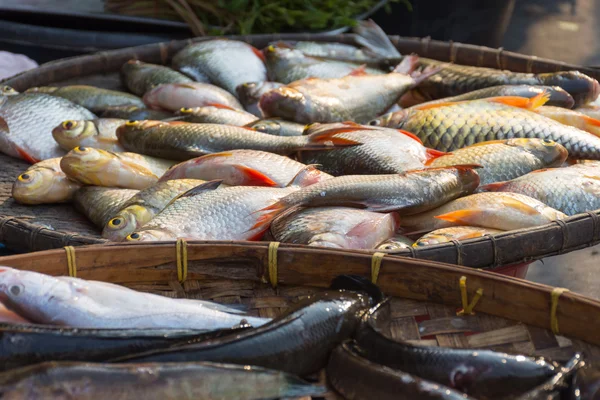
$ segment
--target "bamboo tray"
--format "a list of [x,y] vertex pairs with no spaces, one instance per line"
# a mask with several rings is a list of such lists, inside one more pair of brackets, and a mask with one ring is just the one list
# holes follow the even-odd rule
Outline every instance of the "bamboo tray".
[[[295,245],[259,243],[203,242],[171,243],[74,247],[0,258],[0,264],[55,275],[74,275],[80,278],[118,283],[140,290],[175,297],[209,299],[224,303],[245,303],[254,315],[274,318],[300,297],[326,287],[335,276],[346,273],[362,275],[375,280],[387,296],[393,296],[390,337],[424,345],[463,348],[486,348],[512,353],[543,356],[563,362],[577,352],[583,352],[588,360],[600,360],[600,302],[581,295],[539,284],[474,269],[390,255],[380,258],[364,252],[323,249],[316,251]],[[473,315],[457,316],[457,310],[462,307],[460,279],[465,279],[467,299],[470,304],[477,290],[482,290],[482,295],[475,305]],[[551,329],[553,297],[555,298],[554,334]]]
[[[429,260],[445,262],[479,268],[491,268],[508,265],[526,263],[545,257],[588,247],[600,242],[600,223],[597,211],[536,228],[508,232],[495,236],[400,251],[396,254]],[[10,197],[11,183],[28,166],[24,162],[0,155],[0,242],[4,242],[12,250],[23,252],[103,242],[97,230],[69,205],[28,207],[16,205]],[[13,77],[2,82],[20,91],[34,86],[85,83],[113,89],[122,89],[117,71],[128,59],[137,58],[147,62],[166,64],[177,51],[190,43],[211,38],[198,38],[189,40],[154,44],[99,53],[55,61]],[[545,72],[576,69],[600,80],[600,70],[572,65],[560,62],[485,47],[432,40],[391,36],[391,40],[402,54],[416,53],[422,56],[462,64],[507,69],[523,72]],[[339,42],[355,44],[354,34],[331,35],[317,34],[283,34],[276,35],[233,36],[229,38],[247,41],[260,49],[274,40],[309,40],[325,42]]]

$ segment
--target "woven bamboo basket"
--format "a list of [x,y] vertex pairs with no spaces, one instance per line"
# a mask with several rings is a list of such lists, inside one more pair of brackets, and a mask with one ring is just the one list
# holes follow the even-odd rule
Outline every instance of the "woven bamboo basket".
[[[534,260],[591,246],[600,242],[600,224],[598,212],[594,211],[540,227],[508,232],[495,236],[400,251],[395,254],[480,268],[489,268],[530,262]],[[69,205],[29,207],[17,205],[10,197],[11,183],[27,166],[24,162],[0,155],[0,240],[10,249],[21,252],[97,243],[103,242],[98,231]],[[104,52],[46,63],[37,69],[20,74],[2,82],[20,91],[34,86],[84,83],[112,89],[123,89],[118,76],[118,71],[124,62],[134,58],[153,63],[167,64],[176,52],[192,42],[206,40],[211,38],[199,38],[189,40],[155,44]],[[506,69],[521,72],[546,72],[577,69],[600,80],[600,70],[563,63],[485,47],[449,42],[434,41],[428,38],[405,38],[391,35],[391,39],[402,54],[416,53],[424,57],[470,65]],[[351,34],[334,35],[312,34],[283,34],[275,35],[231,36],[232,39],[243,40],[260,48],[275,40],[306,40],[355,44],[355,36]]]
[[[177,243],[85,246],[1,257],[0,264],[55,275],[73,275],[80,278],[118,283],[139,290],[174,297],[208,299],[223,303],[246,304],[252,314],[265,317],[276,317],[299,298],[327,287],[338,274],[354,274],[369,277],[379,285],[386,295],[392,296],[392,322],[388,333],[391,338],[424,345],[463,348],[486,348],[517,354],[545,356],[557,361],[564,361],[577,352],[582,352],[589,361],[600,361],[600,301],[556,288],[469,268],[390,255],[382,257],[359,251],[323,250],[317,253],[303,246],[270,243],[194,242]],[[466,305],[472,304],[473,315],[456,315]],[[464,282],[464,301],[460,280]]]

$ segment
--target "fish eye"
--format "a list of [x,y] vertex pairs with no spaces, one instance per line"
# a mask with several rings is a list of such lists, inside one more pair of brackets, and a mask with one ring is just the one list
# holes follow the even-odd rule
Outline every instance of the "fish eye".
[[141,236],[138,232],[132,232],[127,238],[127,240],[134,241],[138,240],[142,237]]
[[243,83],[243,86],[248,88],[257,86],[255,82],[245,82],[247,83]]
[[546,139],[543,139],[543,144],[546,145],[553,145],[556,143],[552,140]]
[[108,225],[110,226],[108,227],[117,227],[123,223],[122,219],[118,217],[117,217],[110,220]]
[[62,127],[67,130],[69,130],[75,127],[77,124],[76,122],[71,120],[67,120],[62,123]]
[[13,295],[18,296],[21,292],[21,288],[19,286],[15,285],[14,285],[10,287],[10,291]]
[[394,245],[392,244],[387,244],[380,246],[379,249],[387,250],[391,250],[394,249]]
[[139,124],[139,121],[134,120],[131,120],[127,121],[125,125],[128,126],[135,126]]
[[378,126],[380,125],[380,121],[378,120],[371,120],[373,121],[369,121],[368,124],[372,126]]
[[272,45],[271,45],[267,47],[267,49],[269,52],[273,52],[275,51],[275,47]]
[[31,178],[31,176],[27,173],[22,173],[18,178],[19,181],[25,182],[30,180]]
[[184,113],[188,113],[192,111],[192,109],[191,108],[183,107],[180,110],[180,112]]
[[253,128],[256,130],[260,131],[264,131],[268,129],[266,125],[262,124],[258,124],[260,125],[255,125]]
[[74,148],[74,151],[80,153],[84,153],[90,150],[86,147],[82,146],[77,146],[79,147]]

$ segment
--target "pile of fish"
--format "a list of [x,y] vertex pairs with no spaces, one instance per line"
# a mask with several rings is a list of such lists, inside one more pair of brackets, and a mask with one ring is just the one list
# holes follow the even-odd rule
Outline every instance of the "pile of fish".
[[336,43],[276,42],[259,51],[246,43],[232,40],[209,40],[190,44],[175,54],[169,67],[131,60],[121,68],[122,86],[132,93],[80,85],[32,88],[21,94],[6,87],[0,98],[0,151],[34,164],[17,178],[12,189],[15,201],[28,205],[71,202],[111,241],[210,240],[268,240],[333,248],[390,249],[433,244],[497,234],[510,230],[532,227],[600,208],[600,160],[600,105],[594,103],[600,92],[599,82],[577,71],[531,74],[451,64],[409,55],[401,56],[379,27],[368,21],[357,27],[357,46]]
[[[67,277],[53,277],[38,273],[1,267],[0,298],[8,308],[0,311],[0,392],[2,399],[106,399],[266,399],[318,397],[333,389],[348,399],[547,399],[562,390],[577,390],[586,400],[598,382],[597,371],[584,367],[582,357],[576,353],[565,366],[540,358],[510,355],[487,350],[469,350],[416,346],[390,339],[382,334],[391,321],[390,302],[376,285],[359,276],[343,275],[333,279],[329,289],[306,297],[274,320],[251,316],[238,309],[202,300],[173,299],[136,291],[113,284]],[[327,370],[327,382],[316,383],[316,372]]]

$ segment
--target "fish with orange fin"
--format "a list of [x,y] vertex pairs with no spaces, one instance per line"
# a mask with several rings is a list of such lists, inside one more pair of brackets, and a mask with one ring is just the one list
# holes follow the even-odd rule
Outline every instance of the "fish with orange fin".
[[354,121],[364,123],[383,113],[396,103],[402,94],[436,72],[435,70],[415,73],[414,68],[417,56],[406,57],[391,73],[383,75],[369,75],[365,73],[357,73],[340,78],[330,79],[312,78],[294,82],[286,86],[278,88],[264,94],[260,99],[259,106],[266,117],[281,117],[285,119],[301,123]]
[[337,177],[306,187],[292,193],[267,207],[255,210],[257,215],[262,214],[254,227],[267,227],[276,216],[294,207],[345,206],[380,212],[398,211],[401,216],[427,211],[446,203],[452,199],[472,193],[479,184],[479,177],[475,169],[480,166],[467,165],[410,171],[399,174],[365,175],[349,175]]
[[493,140],[500,140],[514,138],[535,138],[555,141],[565,147],[573,158],[600,159],[600,138],[574,127],[562,124],[535,112],[537,108],[545,104],[548,98],[548,93],[543,93],[530,99],[526,98],[509,96],[451,103],[441,103],[417,106],[387,115],[370,122],[370,124],[408,130],[418,136],[426,146],[442,151],[451,151],[477,143]]
[[543,225],[555,220],[563,219],[567,217],[564,213],[528,196],[516,193],[501,192],[499,193],[477,193],[451,201],[439,207],[423,213],[404,217],[401,221],[401,225],[405,231],[417,231],[424,230],[429,231],[452,226],[476,226],[501,230],[511,230]]
[[467,226],[458,226],[456,227],[450,227],[438,229],[428,233],[418,239],[412,246],[417,247],[445,243],[454,240],[464,240],[482,237],[488,235],[492,235],[503,232],[502,230],[479,227]]
[[318,164],[326,172],[336,176],[351,175],[388,174],[423,168],[437,158],[448,154],[424,147],[419,139],[410,133],[405,131],[385,128],[378,128],[346,122],[344,123],[318,124],[311,125],[305,130],[305,134],[320,132],[325,132],[347,127],[352,129],[335,136],[363,143],[362,145],[342,148],[338,148],[327,151],[303,151],[299,153],[299,160],[307,164]]
[[231,106],[213,103],[209,103],[203,107],[181,108],[176,114],[183,116],[185,122],[202,123],[211,123],[224,124],[238,126],[242,126],[250,124],[258,120],[259,118],[248,112],[230,107]]
[[513,179],[535,170],[550,167],[559,167],[567,157],[567,150],[561,145],[553,141],[545,139],[532,139],[516,138],[514,139],[497,140],[475,144],[461,149],[455,150],[451,153],[432,160],[426,165],[433,167],[439,167],[466,164],[479,164],[484,168],[477,170],[480,177],[480,185]]
[[576,164],[569,167],[538,170],[509,181],[493,183],[481,187],[481,191],[500,192],[509,192],[518,193],[532,197],[568,215],[573,215],[600,208],[600,168],[586,164]]
[[124,148],[130,151],[157,157],[176,160],[186,160],[208,154],[239,149],[260,150],[285,155],[301,150],[310,149],[329,149],[339,146],[352,146],[362,144],[353,140],[343,138],[336,135],[352,128],[347,127],[333,132],[315,133],[311,135],[283,137],[262,133],[248,127],[241,127],[219,124],[197,123],[150,121],[130,121],[117,129],[117,136]]
[[[333,177],[332,176],[313,167],[301,163],[284,156],[257,150],[232,150],[230,151],[210,154],[183,162],[172,167],[161,177],[160,181],[176,179],[183,179],[222,180],[224,184],[235,186],[254,186],[285,187],[296,177],[296,183],[302,186],[307,186]],[[300,171],[304,171],[301,176],[297,176]]]
[[178,111],[182,108],[187,108],[200,107],[212,104],[221,104],[236,109],[243,110],[243,108],[235,96],[221,88],[207,83],[197,82],[191,82],[189,83],[182,83],[162,84],[147,92],[143,98],[144,103],[151,109],[160,110]]
[[578,111],[554,106],[543,106],[536,109],[536,112],[544,116],[566,125],[575,127],[599,137],[600,137],[600,120],[587,115]]

